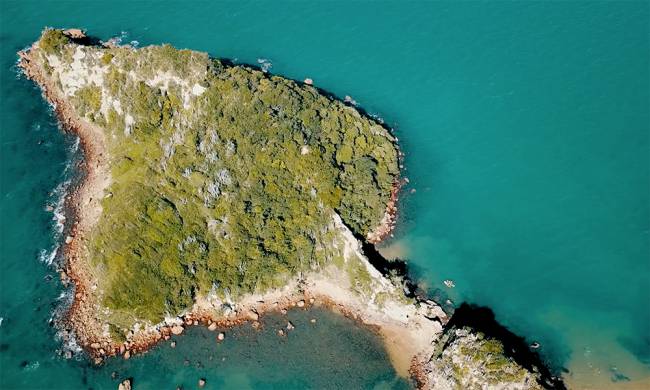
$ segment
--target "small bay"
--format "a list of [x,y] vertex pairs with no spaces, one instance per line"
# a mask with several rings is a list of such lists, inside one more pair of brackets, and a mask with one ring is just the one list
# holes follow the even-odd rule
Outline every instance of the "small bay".
[[[210,386],[229,388],[302,388],[306,387],[403,388],[407,383],[397,378],[377,337],[338,315],[320,311],[289,313],[299,325],[287,340],[272,332],[282,320],[272,316],[261,334],[246,327],[228,332],[227,342],[217,346],[213,333],[196,327],[177,339],[175,350],[166,342],[141,357],[111,361],[98,369],[83,361],[62,359],[55,351],[61,346],[48,322],[64,298],[57,274],[42,261],[57,244],[55,221],[45,205],[57,203],[57,186],[69,177],[74,140],[60,132],[50,110],[33,84],[17,76],[15,53],[35,40],[44,26],[81,27],[102,39],[123,35],[123,42],[137,41],[140,46],[167,42],[243,63],[264,63],[270,72],[296,79],[312,78],[316,85],[340,97],[349,95],[370,113],[381,116],[398,134],[405,156],[405,175],[411,180],[400,198],[400,226],[387,244],[398,256],[407,259],[416,278],[434,293],[458,303],[467,301],[492,308],[498,320],[514,332],[541,344],[539,351],[552,367],[568,367],[567,381],[575,387],[632,388],[650,377],[650,107],[649,10],[648,2],[408,2],[291,2],[271,3],[11,1],[0,2],[0,214],[2,218],[0,237],[0,387],[116,388],[112,372],[149,388],[195,385],[199,377],[206,377]],[[443,280],[452,279],[457,287],[446,288]],[[307,320],[317,317],[317,327]]]

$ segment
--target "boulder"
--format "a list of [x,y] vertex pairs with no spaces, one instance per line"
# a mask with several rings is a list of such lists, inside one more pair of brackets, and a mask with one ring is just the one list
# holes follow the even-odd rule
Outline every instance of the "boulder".
[[305,301],[303,300],[299,300],[301,301],[298,301],[296,305],[301,308],[305,306]]
[[259,314],[256,312],[252,310],[248,312],[247,315],[248,318],[254,321],[257,321],[259,318]]
[[203,378],[200,378],[198,382],[198,386],[201,388],[203,388],[205,386],[206,382],[207,381]]
[[289,331],[295,329],[295,326],[289,321],[286,326],[286,329]]
[[86,37],[86,35],[84,31],[80,29],[72,28],[63,31],[63,34],[71,38],[76,39],[82,39]]
[[223,341],[225,338],[225,334],[222,332],[220,332],[217,336],[217,341]]
[[208,326],[208,330],[213,331],[215,331],[217,329],[217,325],[216,323],[212,323]]
[[439,321],[441,324],[447,322],[448,318],[447,314],[445,313],[443,309],[434,302],[429,300],[425,302],[421,302],[421,306],[424,310],[423,314],[426,318]]
[[174,325],[171,329],[172,334],[176,335],[180,335],[182,333],[184,329],[182,326],[178,325]]
[[132,383],[131,379],[125,379],[125,380],[121,382],[118,386],[118,390],[131,390],[132,388]]

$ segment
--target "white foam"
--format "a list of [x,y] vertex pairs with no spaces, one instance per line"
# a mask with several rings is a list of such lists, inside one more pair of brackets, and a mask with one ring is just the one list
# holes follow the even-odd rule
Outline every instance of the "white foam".
[[272,67],[273,66],[271,61],[269,59],[263,58],[258,58],[257,61],[259,65],[260,63],[261,70],[265,73],[267,73]]
[[53,262],[56,257],[57,253],[58,253],[59,245],[57,244],[52,251],[48,251],[44,249],[41,250],[39,254],[39,260],[47,265],[52,265]]

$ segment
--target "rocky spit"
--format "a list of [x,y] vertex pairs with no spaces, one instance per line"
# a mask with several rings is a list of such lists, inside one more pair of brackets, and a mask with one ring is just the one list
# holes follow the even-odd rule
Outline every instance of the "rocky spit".
[[[430,300],[406,297],[402,285],[382,274],[372,266],[363,252],[361,244],[337,216],[333,216],[332,226],[340,231],[346,242],[346,262],[356,262],[369,273],[370,281],[361,292],[345,272],[333,265],[317,272],[306,274],[291,280],[283,288],[245,296],[235,302],[210,296],[198,298],[191,309],[159,324],[140,326],[128,334],[125,341],[117,341],[111,338],[98,315],[101,307],[94,291],[96,281],[86,262],[85,238],[101,212],[100,200],[107,195],[105,191],[110,183],[108,161],[102,129],[83,118],[79,117],[59,86],[48,74],[38,56],[37,42],[33,47],[20,52],[19,65],[25,75],[39,85],[45,98],[51,103],[63,128],[77,135],[84,155],[82,179],[65,200],[66,212],[64,256],[60,277],[74,289],[74,298],[70,307],[59,325],[65,337],[75,340],[98,365],[111,356],[120,356],[125,359],[144,352],[156,343],[182,333],[188,326],[205,326],[212,331],[220,330],[215,337],[220,342],[226,338],[225,329],[246,323],[259,324],[260,317],[269,312],[286,313],[288,309],[305,310],[314,305],[324,306],[341,313],[376,331],[383,339],[392,362],[398,372],[414,379],[418,388],[455,388],[464,382],[450,374],[454,367],[437,364],[450,361],[452,365],[459,359],[444,359],[439,342],[449,318],[439,305]],[[394,187],[380,226],[367,235],[367,241],[374,244],[389,235],[395,224],[399,189],[402,183],[397,183]],[[497,388],[536,389],[535,373],[524,378],[496,380]],[[82,41],[86,37],[81,30],[67,30],[67,36]],[[124,380],[118,388],[126,390],[131,388],[131,380]],[[478,377],[483,374],[479,363],[471,373]],[[289,321],[283,334],[292,330],[294,326]],[[199,387],[205,386],[205,380],[199,380]]]

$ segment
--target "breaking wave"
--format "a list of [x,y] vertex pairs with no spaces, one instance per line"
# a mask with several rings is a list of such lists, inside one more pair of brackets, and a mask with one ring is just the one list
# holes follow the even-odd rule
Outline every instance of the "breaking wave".
[[262,72],[267,73],[271,69],[273,65],[271,61],[269,59],[263,58],[258,58],[257,61],[262,71]]

